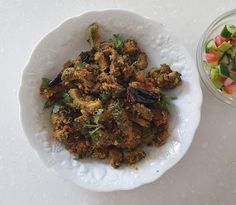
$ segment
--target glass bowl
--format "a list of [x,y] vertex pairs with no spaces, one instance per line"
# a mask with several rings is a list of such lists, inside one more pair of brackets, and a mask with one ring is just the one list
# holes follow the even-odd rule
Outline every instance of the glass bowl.
[[206,87],[210,92],[212,94],[219,100],[232,106],[236,108],[236,91],[233,95],[229,95],[216,88],[209,78],[209,74],[210,70],[208,66],[205,63],[205,45],[209,40],[214,38],[216,35],[220,34],[220,33],[223,28],[225,24],[232,24],[236,25],[236,9],[227,12],[221,15],[212,22],[203,34],[198,44],[196,59],[197,57],[197,65],[201,80]]

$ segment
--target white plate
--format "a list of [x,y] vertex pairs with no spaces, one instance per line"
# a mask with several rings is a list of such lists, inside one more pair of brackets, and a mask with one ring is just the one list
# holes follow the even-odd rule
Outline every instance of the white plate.
[[[152,20],[127,11],[117,10],[108,10],[104,11],[99,11],[89,12],[77,17],[67,20],[41,40],[35,49],[28,64],[24,70],[20,92],[21,118],[23,127],[26,135],[31,144],[46,165],[56,171],[59,175],[72,181],[80,186],[90,190],[103,191],[126,190],[135,188],[144,184],[149,183],[157,179],[166,171],[178,162],[186,152],[192,141],[196,129],[199,123],[202,99],[202,95],[199,83],[198,74],[194,63],[184,47],[179,44],[164,28],[162,24]],[[169,92],[168,96],[178,96],[178,99],[172,102],[170,109],[170,124],[169,131],[171,135],[167,143],[163,146],[159,148],[149,148],[145,151],[149,153],[147,158],[136,165],[137,170],[133,167],[122,167],[118,169],[112,168],[106,161],[84,160],[74,160],[72,156],[58,143],[51,138],[50,133],[49,113],[43,112],[43,101],[39,95],[38,88],[42,77],[46,77],[51,78],[57,74],[66,60],[75,58],[82,50],[90,49],[86,43],[87,35],[87,26],[96,21],[101,27],[101,36],[105,39],[111,38],[113,34],[119,33],[125,38],[135,38],[141,49],[146,52],[149,58],[149,66],[165,63],[170,64],[173,69],[182,73],[183,84],[179,87]]]

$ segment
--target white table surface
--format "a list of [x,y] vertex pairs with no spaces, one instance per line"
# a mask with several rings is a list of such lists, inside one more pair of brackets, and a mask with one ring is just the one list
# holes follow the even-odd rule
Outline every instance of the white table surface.
[[236,111],[216,100],[203,88],[204,97],[201,122],[189,151],[180,162],[157,181],[151,184],[143,186],[135,190],[109,193],[97,193],[84,190],[69,182],[56,176],[53,172],[44,166],[24,136],[19,119],[18,90],[22,71],[28,60],[31,52],[37,42],[47,33],[65,19],[77,15],[88,10],[94,10],[112,8],[121,8],[134,11],[140,14],[153,18],[167,26],[187,48],[194,59],[197,44],[202,32],[213,19],[223,12],[236,7],[236,0],[207,0],[203,1],[189,0],[147,0],[143,1],[131,0],[62,0],[58,1],[46,0],[0,0],[0,100],[0,187],[0,205],[49,205],[53,204],[62,205],[93,205],[97,204],[106,205],[126,204],[133,205],[150,205],[154,204],[167,205],[236,205]]

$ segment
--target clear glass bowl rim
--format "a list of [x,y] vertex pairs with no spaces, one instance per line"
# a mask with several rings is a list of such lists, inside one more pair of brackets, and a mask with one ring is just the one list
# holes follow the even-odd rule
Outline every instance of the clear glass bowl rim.
[[222,102],[223,102],[236,108],[236,100],[229,96],[230,95],[225,94],[220,91],[214,86],[205,70],[206,65],[204,63],[203,54],[205,51],[205,42],[207,41],[207,37],[210,32],[222,21],[230,17],[235,15],[235,19],[236,17],[236,9],[234,9],[224,13],[215,19],[207,28],[203,34],[200,39],[197,47],[196,58],[198,71],[202,82],[208,90],[213,95],[219,100]]

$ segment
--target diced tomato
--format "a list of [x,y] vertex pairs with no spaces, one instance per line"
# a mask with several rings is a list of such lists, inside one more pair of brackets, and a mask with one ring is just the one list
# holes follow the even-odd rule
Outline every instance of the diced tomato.
[[211,63],[216,62],[219,60],[219,57],[217,53],[213,51],[212,51],[208,53],[206,53],[206,58],[207,62]]
[[232,83],[232,84],[228,86],[224,86],[224,90],[226,93],[231,95],[232,94],[235,92],[236,92],[236,82]]
[[228,86],[232,84],[234,82],[231,78],[227,78],[224,82],[224,86]]
[[223,83],[224,83],[227,78],[227,77],[220,76],[219,78],[218,76],[218,80]]
[[223,42],[227,42],[231,39],[227,38],[225,38],[219,35],[217,35],[214,40],[215,40],[215,43],[217,47],[221,45]]
[[231,38],[230,43],[234,46],[236,46],[236,40],[232,39]]

